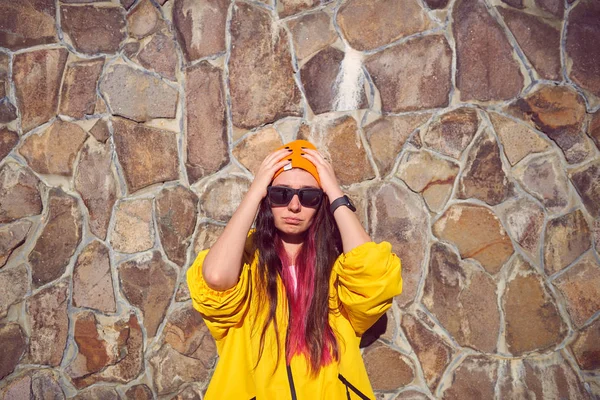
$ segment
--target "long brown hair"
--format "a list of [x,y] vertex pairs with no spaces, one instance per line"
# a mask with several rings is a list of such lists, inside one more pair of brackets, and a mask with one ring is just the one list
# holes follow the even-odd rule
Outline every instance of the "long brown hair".
[[[307,349],[307,356],[311,374],[316,374],[321,367],[324,353],[331,352],[331,358],[339,360],[339,347],[329,323],[329,283],[333,264],[342,251],[341,236],[335,220],[328,207],[329,201],[325,194],[315,214],[310,228],[305,234],[314,236],[311,241],[314,245],[312,252],[306,244],[301,247],[297,259],[309,256],[308,252],[314,254],[314,263],[313,294],[305,316],[292,316],[304,318],[305,341]],[[258,274],[258,284],[259,304],[263,307],[268,306],[268,315],[262,328],[258,360],[260,359],[264,350],[265,335],[269,325],[273,324],[275,330],[277,346],[277,363],[280,357],[279,338],[279,332],[276,314],[278,299],[278,281],[281,277],[283,266],[277,250],[277,243],[280,241],[278,231],[274,223],[274,218],[268,198],[264,197],[260,205],[256,220],[256,230],[253,235],[253,249],[259,253]],[[286,347],[288,346],[289,332],[286,332]]]

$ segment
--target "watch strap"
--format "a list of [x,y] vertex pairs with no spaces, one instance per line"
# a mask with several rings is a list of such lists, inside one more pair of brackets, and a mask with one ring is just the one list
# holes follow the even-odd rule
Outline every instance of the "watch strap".
[[356,209],[352,203],[347,195],[338,198],[331,202],[330,209],[331,213],[333,214],[338,207],[343,206],[347,206],[351,211],[355,212],[357,210]]

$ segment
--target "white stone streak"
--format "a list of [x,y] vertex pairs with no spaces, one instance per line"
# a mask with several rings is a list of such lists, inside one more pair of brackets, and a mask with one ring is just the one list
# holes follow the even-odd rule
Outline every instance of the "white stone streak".
[[340,70],[336,79],[334,86],[336,89],[336,96],[334,100],[334,110],[339,111],[345,111],[358,109],[362,97],[364,81],[364,74],[362,68],[363,57],[362,53],[346,46],[344,59],[341,64]]
[[182,12],[186,18],[191,20],[192,34],[192,40],[189,47],[198,50],[202,42],[203,24],[203,19],[206,13],[209,12],[216,14],[220,11],[209,2],[205,2],[201,4],[196,0],[185,0],[182,8]]

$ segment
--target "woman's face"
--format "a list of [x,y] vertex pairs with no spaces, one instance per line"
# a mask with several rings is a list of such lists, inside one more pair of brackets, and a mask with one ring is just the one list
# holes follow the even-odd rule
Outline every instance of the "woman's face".
[[[272,211],[276,228],[284,234],[290,235],[294,236],[306,232],[311,225],[317,210],[316,208],[302,206],[297,195],[295,195],[287,206],[271,206]],[[293,168],[278,175],[272,183],[272,186],[284,186],[296,189],[305,188],[319,188],[318,182],[312,175],[303,169]]]

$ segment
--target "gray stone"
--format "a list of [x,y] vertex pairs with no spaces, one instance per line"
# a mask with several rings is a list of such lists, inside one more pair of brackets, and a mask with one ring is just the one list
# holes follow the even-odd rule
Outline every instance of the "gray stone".
[[302,60],[325,48],[337,39],[337,35],[335,31],[330,16],[326,13],[322,11],[309,14],[291,20],[288,24],[292,37],[297,58]]
[[178,68],[178,58],[176,49],[176,45],[174,40],[161,33],[157,33],[152,38],[141,50],[138,54],[138,60],[141,65],[148,69],[156,72],[165,78],[175,82],[176,79],[176,72]]
[[232,175],[226,178],[220,178],[209,184],[205,189],[200,198],[200,207],[201,215],[218,221],[227,222],[231,217],[241,202],[251,183],[246,179],[238,176]]
[[41,181],[27,168],[13,162],[5,162],[0,169],[0,223],[8,223],[26,217],[40,214],[42,211],[42,202],[40,194]]

